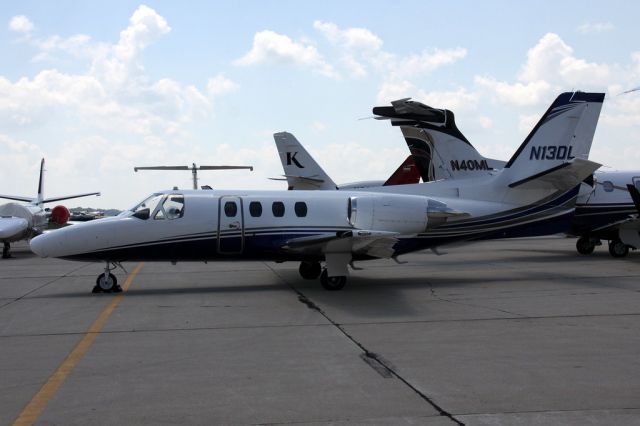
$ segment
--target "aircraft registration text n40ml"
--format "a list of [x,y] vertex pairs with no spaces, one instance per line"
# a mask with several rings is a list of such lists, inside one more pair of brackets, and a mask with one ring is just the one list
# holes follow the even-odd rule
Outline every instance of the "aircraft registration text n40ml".
[[477,160],[450,160],[451,168],[453,171],[468,170],[491,170],[486,160]]
[[530,156],[529,160],[571,160],[575,158],[572,154],[572,146],[554,145],[547,146],[535,146],[531,147]]

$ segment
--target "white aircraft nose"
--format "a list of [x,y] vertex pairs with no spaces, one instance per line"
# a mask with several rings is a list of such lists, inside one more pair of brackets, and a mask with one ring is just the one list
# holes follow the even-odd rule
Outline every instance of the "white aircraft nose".
[[30,240],[30,247],[33,252],[39,256],[45,258],[49,256],[51,247],[50,235],[43,234],[36,237]]

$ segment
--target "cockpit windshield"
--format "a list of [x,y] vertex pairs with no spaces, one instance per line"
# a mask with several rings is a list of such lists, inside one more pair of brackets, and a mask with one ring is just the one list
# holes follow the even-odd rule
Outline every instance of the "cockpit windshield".
[[153,219],[159,220],[163,220],[165,219],[170,220],[177,219],[182,217],[184,213],[184,199],[183,195],[179,194],[174,194],[166,196],[167,197],[162,204],[158,209]]
[[139,219],[147,220],[151,217],[156,220],[170,220],[182,218],[184,214],[184,196],[181,194],[167,194],[157,193],[148,197],[134,207],[126,212]]
[[157,194],[157,193],[148,197],[134,207],[129,210],[134,213],[147,209],[151,212],[155,209],[157,205],[163,197],[163,194]]

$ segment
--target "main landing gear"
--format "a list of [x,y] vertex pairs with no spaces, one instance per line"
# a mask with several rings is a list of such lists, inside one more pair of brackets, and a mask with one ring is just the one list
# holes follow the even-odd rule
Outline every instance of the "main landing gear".
[[[576,248],[579,254],[588,255],[594,252],[595,247],[602,244],[601,239],[587,237],[583,236],[578,239],[576,243]],[[615,258],[623,258],[627,256],[631,247],[623,242],[618,237],[613,239],[608,242],[608,249],[611,256]]]
[[113,263],[106,262],[105,268],[103,273],[98,276],[96,280],[96,284],[92,291],[94,293],[115,293],[122,292],[122,288],[118,285],[116,276],[110,272],[115,269],[116,269],[117,265]]
[[595,240],[587,237],[580,237],[576,243],[576,248],[579,254],[588,255],[592,253],[597,245],[601,245],[601,242],[599,240]]
[[2,258],[5,259],[9,258],[11,257],[10,250],[10,243],[8,242],[4,242],[3,250],[2,254]]
[[302,278],[307,279],[316,279],[320,276],[320,283],[324,289],[331,291],[341,290],[346,284],[346,276],[335,276],[329,277],[327,270],[322,268],[320,262],[314,261],[304,261],[300,263],[299,272]]
[[610,241],[608,246],[609,252],[612,257],[618,258],[622,258],[627,256],[629,252],[629,246],[625,244],[619,239],[615,239]]

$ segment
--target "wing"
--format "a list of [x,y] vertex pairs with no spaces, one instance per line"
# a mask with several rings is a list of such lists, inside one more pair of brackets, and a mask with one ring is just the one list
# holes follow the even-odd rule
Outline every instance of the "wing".
[[391,258],[394,253],[393,247],[397,242],[399,233],[383,231],[365,230],[353,230],[343,232],[339,234],[329,234],[298,238],[287,241],[283,249],[294,252],[312,255],[324,255],[326,262],[329,276],[347,275],[347,267],[354,254],[370,256],[380,258]]
[[0,217],[0,240],[9,240],[20,237],[26,231],[28,227],[28,223],[26,219],[15,217]]

